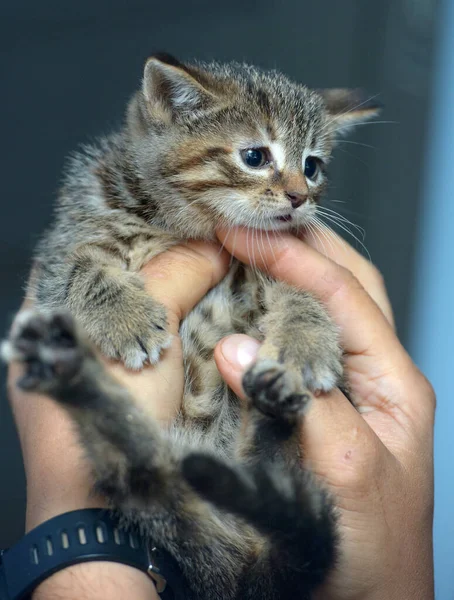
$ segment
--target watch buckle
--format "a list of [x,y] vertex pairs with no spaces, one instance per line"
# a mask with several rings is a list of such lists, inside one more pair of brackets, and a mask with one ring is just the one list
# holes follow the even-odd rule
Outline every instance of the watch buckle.
[[147,569],[147,573],[154,582],[155,583],[157,592],[160,594],[165,591],[167,584],[166,579],[160,574],[160,570],[153,562],[153,554],[158,549],[154,548],[150,549],[152,550],[148,550],[148,560],[149,564]]

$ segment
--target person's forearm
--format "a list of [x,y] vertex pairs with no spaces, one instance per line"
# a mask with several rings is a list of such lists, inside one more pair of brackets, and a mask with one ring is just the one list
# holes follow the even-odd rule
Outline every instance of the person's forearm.
[[[26,530],[28,531],[49,519],[65,512],[83,508],[100,507],[104,505],[103,499],[91,493],[90,472],[80,452],[67,452],[65,464],[59,464],[62,448],[71,447],[75,443],[73,426],[68,415],[53,403],[35,398],[35,403],[16,402],[14,406],[16,416],[23,416],[22,411],[27,410],[26,416],[31,417],[34,435],[42,431],[44,436],[49,431],[53,431],[52,443],[48,442],[45,447],[31,443],[32,436],[22,438],[27,476],[27,507]],[[76,565],[62,570],[43,582],[32,595],[34,600],[159,600],[153,581],[144,573],[132,567],[118,563],[93,561]]]
[[73,566],[58,572],[41,584],[33,594],[32,600],[160,600],[154,584],[147,575],[132,567],[112,562],[90,562]]

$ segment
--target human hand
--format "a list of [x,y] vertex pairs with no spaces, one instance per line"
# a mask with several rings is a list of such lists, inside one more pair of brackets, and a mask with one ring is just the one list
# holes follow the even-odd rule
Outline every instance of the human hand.
[[[75,509],[104,506],[103,499],[92,495],[90,469],[84,457],[70,416],[58,404],[38,395],[23,392],[14,385],[21,372],[17,364],[12,364],[9,371],[9,395],[22,447],[27,483],[27,505],[26,526],[28,530],[57,515]],[[138,372],[127,371],[121,364],[105,361],[112,374],[126,386],[144,410],[164,424],[174,417],[181,403],[184,377],[181,346],[178,331],[180,321],[227,272],[228,256],[215,245],[192,242],[186,245],[175,247],[149,262],[142,271],[148,291],[168,309],[170,332],[175,336],[171,347],[166,350],[157,366]],[[86,563],[60,571],[40,585],[33,600],[62,597],[66,600],[78,600],[83,597],[99,600],[129,597],[135,600],[158,598],[151,580],[139,571],[117,563]]]
[[[273,235],[237,230],[233,235],[221,230],[218,235],[227,250],[246,263],[253,263],[273,276],[312,293],[322,301],[340,328],[352,398],[358,412],[338,389],[315,399],[304,420],[301,441],[306,462],[333,493],[338,511],[341,540],[339,561],[328,582],[319,592],[319,598],[325,600],[430,600],[433,596],[432,530],[433,502],[433,431],[435,400],[431,386],[415,366],[395,335],[391,310],[382,279],[376,269],[343,241],[331,234],[324,248],[314,236],[306,236],[303,241],[286,234]],[[226,338],[216,347],[215,358],[221,374],[236,393],[243,396],[241,382],[245,368],[255,359],[259,345],[255,340],[239,335]]]

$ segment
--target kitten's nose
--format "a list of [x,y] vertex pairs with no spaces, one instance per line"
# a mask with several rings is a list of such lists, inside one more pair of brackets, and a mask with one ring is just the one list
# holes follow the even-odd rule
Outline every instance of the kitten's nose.
[[307,195],[291,191],[293,192],[286,192],[286,196],[290,201],[293,209],[294,208],[295,209],[301,206],[307,199]]

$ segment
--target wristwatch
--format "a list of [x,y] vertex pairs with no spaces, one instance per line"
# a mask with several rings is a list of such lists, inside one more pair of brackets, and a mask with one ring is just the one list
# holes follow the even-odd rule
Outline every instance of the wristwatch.
[[43,523],[28,533],[17,543],[9,549],[0,551],[0,600],[25,600],[31,597],[33,590],[43,581],[58,571],[75,564],[91,561],[113,561],[134,567],[146,573],[154,581],[156,589],[162,600],[183,600],[188,597],[186,582],[175,559],[165,550],[156,548],[149,540],[142,537],[136,532],[123,529],[117,516],[105,509],[84,509],[69,512],[53,518]]

